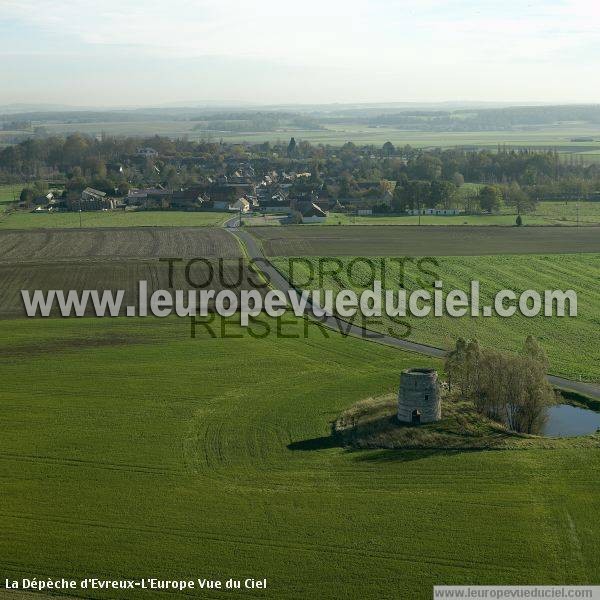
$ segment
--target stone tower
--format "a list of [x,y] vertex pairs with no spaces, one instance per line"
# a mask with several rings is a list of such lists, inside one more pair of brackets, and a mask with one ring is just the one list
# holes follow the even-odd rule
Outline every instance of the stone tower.
[[429,368],[413,368],[402,371],[398,396],[398,420],[403,423],[420,424],[434,422],[441,419],[441,403],[436,370]]

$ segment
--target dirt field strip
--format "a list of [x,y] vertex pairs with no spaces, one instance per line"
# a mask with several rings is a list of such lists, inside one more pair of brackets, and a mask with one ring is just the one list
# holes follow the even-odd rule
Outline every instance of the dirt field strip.
[[[16,318],[25,316],[20,291],[39,289],[46,291],[50,289],[73,290],[81,291],[85,289],[108,290],[125,290],[125,299],[121,313],[125,314],[126,304],[136,304],[139,281],[148,281],[150,291],[169,288],[169,268],[165,258],[179,259],[173,265],[173,289],[192,290],[191,282],[208,282],[217,291],[226,287],[232,289],[252,287],[246,265],[239,262],[244,258],[238,242],[222,228],[193,228],[141,228],[81,229],[18,231],[0,231],[0,318]],[[188,261],[200,258],[204,260],[192,262],[187,273]]]
[[260,241],[267,256],[458,256],[511,254],[574,253],[600,252],[600,227],[563,228],[559,227],[507,227],[463,226],[459,227],[445,226],[385,226],[319,227],[318,226],[252,227],[247,230]]
[[46,262],[51,263],[74,260],[101,261],[112,261],[166,258],[216,258],[233,259],[241,257],[239,246],[222,228],[195,228],[191,227],[173,228],[145,228],[73,229],[31,230],[14,230],[0,231],[0,263]]

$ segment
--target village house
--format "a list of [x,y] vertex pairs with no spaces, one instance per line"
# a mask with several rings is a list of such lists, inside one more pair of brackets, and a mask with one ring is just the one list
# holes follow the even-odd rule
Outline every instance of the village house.
[[247,213],[251,210],[251,201],[244,197],[240,197],[232,201],[222,200],[212,201],[212,208],[217,211],[227,211]]
[[63,206],[64,200],[60,197],[56,197],[53,192],[46,193],[48,194],[36,196],[31,203],[27,204],[22,202],[18,203],[20,208],[29,208],[33,207],[36,212],[43,212],[47,211],[50,212],[60,210]]
[[205,186],[196,186],[181,190],[175,191],[172,195],[170,208],[177,210],[200,210],[206,202],[204,195],[205,193]]
[[277,214],[289,214],[291,211],[289,200],[285,194],[280,192],[259,199],[261,212]]
[[248,163],[239,163],[236,167],[230,174],[228,178],[229,183],[237,184],[252,183],[255,177],[255,171],[253,167]]
[[159,153],[154,149],[150,147],[140,147],[136,149],[136,155],[140,157],[147,158],[153,158],[157,157]]
[[258,186],[256,191],[259,208],[261,212],[281,214],[289,214],[291,211],[288,193],[284,191],[281,185],[277,183],[267,185],[265,182]]
[[308,204],[304,203],[298,206],[298,212],[300,212],[302,223],[312,223],[321,222],[326,221],[327,215],[316,203],[312,202]]
[[250,211],[251,205],[250,201],[244,197],[239,198],[233,203],[228,207],[228,210],[235,211],[243,213],[247,213]]
[[[345,197],[340,200],[347,208],[349,212],[353,212],[357,214],[372,214],[377,212],[388,211],[392,209],[393,193],[389,190],[382,191],[378,188],[372,188],[364,195],[353,197]],[[370,210],[370,213],[362,212]]]
[[216,184],[210,186],[207,190],[207,196],[215,210],[239,210],[239,204],[237,208],[232,208],[240,198],[244,198],[250,207],[252,201],[247,199],[254,190],[253,186],[249,184],[242,184],[228,183],[228,178],[225,176],[221,176]]

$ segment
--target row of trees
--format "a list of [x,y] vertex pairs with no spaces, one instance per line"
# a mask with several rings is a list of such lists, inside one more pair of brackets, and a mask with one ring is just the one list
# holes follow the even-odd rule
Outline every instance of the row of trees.
[[547,356],[535,338],[528,336],[520,356],[490,349],[482,349],[476,339],[467,342],[462,338],[457,340],[455,348],[447,355],[445,367],[451,391],[455,391],[465,398],[472,401],[479,412],[495,420],[503,423],[513,431],[531,434],[539,433],[547,417],[547,407],[556,403],[556,394],[546,378],[548,363]]
[[515,182],[502,185],[485,185],[479,188],[474,188],[464,191],[454,182],[459,182],[461,178],[455,177],[453,181],[438,180],[434,181],[402,179],[395,184],[393,200],[393,209],[397,212],[403,212],[408,209],[425,208],[463,208],[467,214],[472,214],[481,212],[496,213],[505,205],[519,214],[530,212],[536,207],[536,197],[530,195]]
[[187,158],[201,158],[215,168],[227,158],[246,158],[255,162],[255,168],[281,168],[309,170],[316,161],[324,177],[340,177],[344,172],[359,180],[399,180],[403,175],[409,179],[431,181],[441,180],[455,182],[458,173],[465,181],[503,184],[516,181],[523,187],[534,186],[555,186],[563,180],[568,181],[568,189],[600,189],[600,164],[586,165],[564,161],[556,151],[538,150],[494,150],[436,149],[426,150],[405,146],[394,146],[390,141],[379,147],[372,145],[359,145],[349,142],[341,146],[317,145],[295,140],[256,144],[236,144],[208,141],[173,140],[158,136],[142,138],[103,136],[99,139],[76,133],[63,138],[58,136],[33,138],[0,150],[0,173],[31,176],[41,167],[67,172],[77,166],[86,169],[85,160],[100,160],[106,162],[120,161],[135,154],[137,146],[149,146],[157,150],[161,158],[179,162]]

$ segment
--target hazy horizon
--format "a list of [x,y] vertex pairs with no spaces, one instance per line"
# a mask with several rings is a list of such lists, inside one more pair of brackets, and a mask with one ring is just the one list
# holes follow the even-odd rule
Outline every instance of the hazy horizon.
[[357,108],[389,110],[394,109],[401,111],[437,109],[451,111],[471,108],[480,110],[525,107],[537,108],[563,106],[600,106],[600,103],[554,103],[530,101],[497,102],[491,101],[474,101],[454,99],[435,102],[426,101],[402,102],[341,102],[319,103],[291,103],[269,104],[218,102],[188,101],[177,101],[172,103],[127,105],[111,104],[82,105],[37,103],[33,102],[17,102],[0,105],[0,109],[6,113],[49,112],[78,112],[163,111],[205,110],[209,112],[230,110],[235,111],[304,111],[327,112],[328,110]]
[[3,0],[0,9],[3,72],[0,105],[39,104],[97,108],[119,108],[211,105],[252,106],[320,104],[477,102],[503,104],[596,104],[600,98],[600,84],[594,75],[600,62],[600,8],[594,0],[534,0],[525,6],[515,0],[502,3],[465,0],[377,0],[367,3],[356,0],[307,1],[291,6],[270,0],[254,4],[225,0],[175,0],[163,5],[105,0],[100,7],[88,0]]

